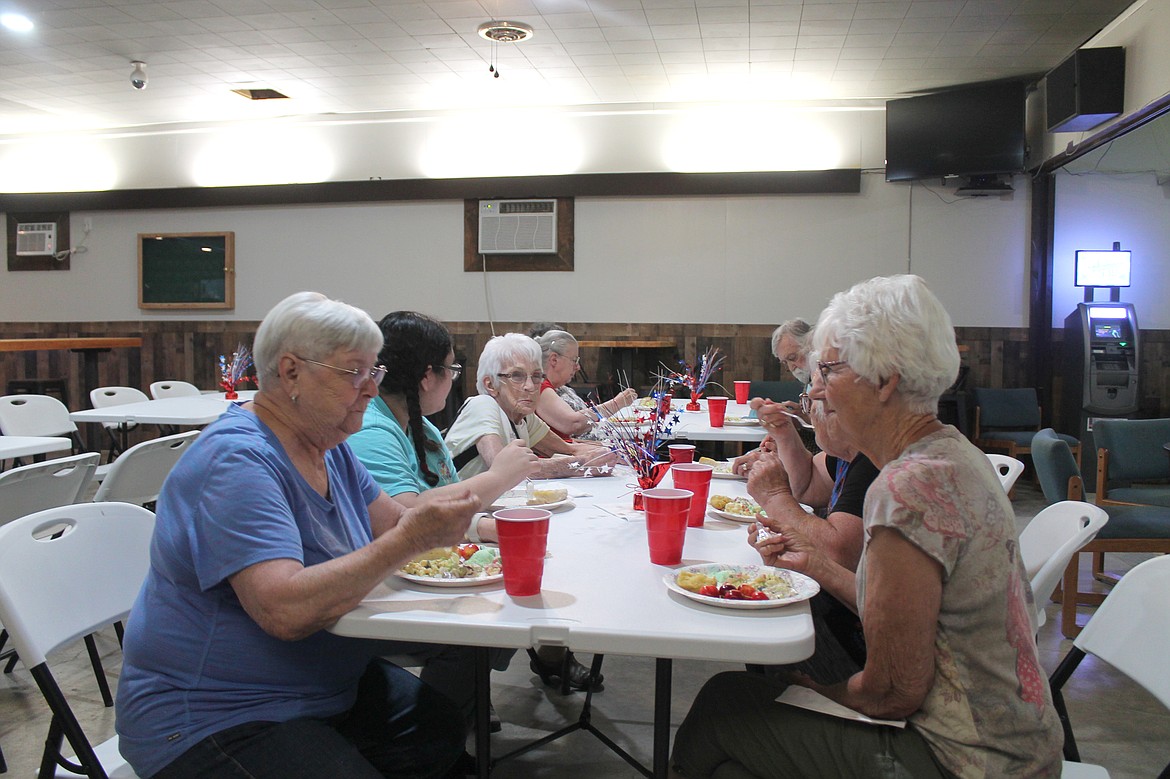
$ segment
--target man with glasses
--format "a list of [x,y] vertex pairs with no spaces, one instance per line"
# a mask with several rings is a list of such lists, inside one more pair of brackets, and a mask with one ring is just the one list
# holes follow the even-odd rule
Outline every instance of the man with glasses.
[[509,333],[489,340],[479,360],[476,383],[478,395],[467,400],[447,432],[445,442],[453,457],[460,478],[465,479],[489,469],[495,458],[510,441],[520,440],[543,457],[533,478],[564,478],[584,475],[586,467],[594,473],[606,471],[616,463],[616,455],[603,445],[567,442],[555,435],[535,413],[538,395],[544,378],[540,347],[533,339],[519,333]]

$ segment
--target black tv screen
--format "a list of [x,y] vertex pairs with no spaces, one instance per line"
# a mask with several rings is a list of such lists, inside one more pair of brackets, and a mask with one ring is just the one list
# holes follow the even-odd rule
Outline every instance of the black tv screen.
[[951,176],[1015,173],[1023,170],[1025,150],[1025,87],[1023,82],[992,82],[913,97],[886,101],[886,181],[899,181]]

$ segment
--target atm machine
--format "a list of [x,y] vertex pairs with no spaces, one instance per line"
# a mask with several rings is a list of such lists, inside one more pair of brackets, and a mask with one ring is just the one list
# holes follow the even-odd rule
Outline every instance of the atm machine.
[[[1125,283],[1091,284],[1081,281],[1097,281],[1081,269],[1084,259],[1078,255],[1078,285],[1086,287],[1085,300],[1065,318],[1061,430],[1075,435],[1082,443],[1082,474],[1087,492],[1095,490],[1096,450],[1092,436],[1093,421],[1099,417],[1122,418],[1130,416],[1139,410],[1139,332],[1134,305],[1119,301],[1119,286],[1129,286],[1129,252],[1116,251],[1111,252],[1095,252],[1091,254],[1124,255],[1124,275],[1111,272],[1104,280]],[[1111,301],[1097,301],[1093,299],[1095,286],[1110,286]]]

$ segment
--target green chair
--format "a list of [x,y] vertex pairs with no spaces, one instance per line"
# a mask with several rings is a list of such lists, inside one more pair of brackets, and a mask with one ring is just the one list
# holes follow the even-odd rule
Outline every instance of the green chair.
[[[974,443],[986,452],[1000,452],[1017,459],[1030,453],[1032,438],[1041,425],[1041,408],[1034,388],[977,388],[973,389],[975,401]],[[1072,436],[1056,434],[1068,443],[1079,465],[1081,461],[1081,449],[1079,441]]]
[[797,381],[751,381],[749,389],[749,397],[754,398],[758,397],[778,401],[798,401],[800,395],[805,389],[805,385]]
[[[1101,506],[1109,513],[1109,520],[1093,540],[1080,549],[1081,553],[1092,553],[1092,575],[1100,581],[1115,582],[1117,578],[1104,574],[1104,553],[1109,552],[1170,553],[1170,509],[1156,506],[1115,505]],[[1046,502],[1051,504],[1064,500],[1084,500],[1083,484],[1080,471],[1068,445],[1050,427],[1036,433],[1030,446],[1036,471]],[[1069,638],[1075,637],[1081,629],[1076,622],[1076,608],[1078,604],[1099,605],[1106,597],[1099,593],[1079,592],[1078,583],[1080,554],[1074,555],[1065,570],[1062,587],[1052,598],[1062,603],[1062,633]]]
[[1154,505],[1170,507],[1170,486],[1165,483],[1170,476],[1170,461],[1164,446],[1170,442],[1170,419],[1131,420],[1127,419],[1097,419],[1094,424],[1093,433],[1097,454],[1097,481],[1096,504],[1106,508],[1119,505]]

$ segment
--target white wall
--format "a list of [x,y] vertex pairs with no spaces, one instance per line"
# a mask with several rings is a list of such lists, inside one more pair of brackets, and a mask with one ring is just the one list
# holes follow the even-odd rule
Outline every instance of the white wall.
[[[1075,251],[1079,249],[1110,249],[1115,240],[1132,252],[1132,287],[1121,290],[1121,299],[1135,304],[1139,326],[1143,329],[1170,329],[1170,308],[1166,305],[1170,292],[1170,193],[1167,186],[1157,186],[1154,174],[1108,175],[1104,174],[1070,175],[1062,172],[1057,175],[1053,261],[1053,325],[1062,327],[1064,319],[1083,298],[1083,290],[1074,286]],[[1099,298],[1108,298],[1104,290],[1096,292]]]
[[[70,228],[76,242],[85,219],[93,220],[86,253],[74,257],[68,272],[0,272],[0,314],[7,321],[70,321],[180,319],[259,319],[278,299],[298,289],[316,289],[358,305],[376,316],[397,308],[416,308],[448,320],[537,320],[772,324],[794,315],[813,319],[833,293],[873,275],[912,271],[923,276],[940,295],[958,326],[1026,327],[1027,182],[1018,176],[1013,198],[957,199],[933,186],[885,183],[880,173],[863,176],[860,195],[836,195],[577,199],[575,273],[466,273],[462,270],[463,210],[459,201],[319,206],[72,213]],[[137,232],[234,231],[236,235],[237,305],[234,312],[142,312],[137,309]]]

